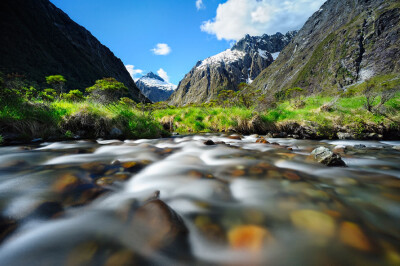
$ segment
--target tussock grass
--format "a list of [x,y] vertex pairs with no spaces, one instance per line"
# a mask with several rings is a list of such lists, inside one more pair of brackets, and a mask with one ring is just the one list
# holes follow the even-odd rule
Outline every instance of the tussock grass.
[[[0,131],[19,135],[19,140],[30,140],[36,138],[51,139],[57,139],[70,138],[74,136],[79,136],[85,138],[151,138],[157,138],[169,134],[163,130],[161,124],[146,113],[141,112],[128,106],[119,104],[104,105],[88,101],[82,102],[71,102],[59,100],[52,103],[39,102],[28,102],[26,101],[0,105]],[[111,135],[112,130],[116,128],[123,134],[115,135]]]
[[[316,125],[322,130],[324,134],[336,127],[347,127],[355,131],[359,131],[360,124],[381,125],[388,127],[392,127],[399,124],[400,118],[400,92],[395,97],[386,103],[385,107],[392,111],[387,114],[383,114],[368,112],[364,107],[365,100],[363,96],[342,97],[338,98],[327,96],[310,96],[303,99],[304,103],[303,107],[299,108],[294,107],[290,100],[279,103],[276,107],[260,113],[257,112],[253,109],[249,109],[242,107],[232,107],[228,108],[214,107],[209,108],[199,107],[168,108],[154,111],[154,118],[163,124],[168,124],[168,129],[172,125],[174,130],[181,133],[222,132],[231,131],[235,131],[243,133],[262,133],[266,131],[273,131],[279,128],[284,128],[286,124],[297,123],[303,126]],[[253,120],[257,120],[256,124],[252,123]],[[375,101],[379,102],[379,96]],[[327,105],[329,108],[322,108]]]

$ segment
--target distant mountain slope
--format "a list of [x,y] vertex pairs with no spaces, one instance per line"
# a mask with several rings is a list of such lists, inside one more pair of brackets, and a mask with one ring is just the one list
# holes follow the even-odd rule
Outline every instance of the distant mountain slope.
[[396,0],[328,0],[305,24],[293,40],[282,52],[276,61],[256,78],[253,85],[258,88],[267,91],[276,91],[298,86],[313,91],[336,90],[376,75],[400,73],[400,1]]
[[280,33],[271,36],[267,35],[253,37],[248,35],[239,41],[231,48],[221,53],[198,62],[194,68],[189,72],[179,84],[177,89],[169,100],[172,105],[184,105],[190,103],[200,103],[208,101],[215,98],[220,90],[225,89],[236,90],[238,85],[242,82],[250,82],[257,77],[260,72],[271,64],[277,55],[292,39],[296,32],[290,32],[284,35]]
[[143,94],[149,99],[153,102],[158,102],[167,100],[169,98],[176,88],[176,85],[167,82],[159,76],[151,72],[146,75],[137,80],[136,79],[136,84]]
[[135,100],[139,99],[140,92],[122,62],[108,48],[103,45],[87,30],[73,21],[62,11],[47,0],[0,0],[0,71],[7,73],[13,72],[26,75],[27,79],[34,81],[40,84],[44,82],[46,76],[56,74],[64,75],[68,81],[67,86],[71,89],[83,89],[92,85],[95,81],[104,77],[113,77],[122,82],[129,88],[131,97]]

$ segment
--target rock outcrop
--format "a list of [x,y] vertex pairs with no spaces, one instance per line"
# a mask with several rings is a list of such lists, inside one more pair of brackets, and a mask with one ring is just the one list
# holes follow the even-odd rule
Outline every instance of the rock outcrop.
[[194,68],[189,72],[179,84],[176,91],[169,100],[172,105],[183,105],[191,103],[202,103],[216,98],[218,92],[225,89],[230,90],[236,90],[238,85],[242,82],[246,82],[251,83],[259,74],[262,70],[266,68],[272,63],[279,53],[291,40],[297,32],[293,31],[284,35],[280,33],[271,36],[267,35],[253,37],[248,35],[244,38],[240,40],[231,48],[221,53],[198,62]]
[[136,79],[136,84],[141,91],[147,98],[153,102],[158,102],[167,100],[172,94],[176,90],[176,85],[166,82],[163,78],[151,72],[146,75],[137,80]]
[[400,73],[400,2],[396,0],[328,0],[317,12],[312,15],[288,46],[284,49],[277,60],[254,80],[253,85],[257,88],[266,91],[275,92],[294,87],[300,87],[311,92],[318,92],[326,90],[337,90],[345,88],[349,85],[365,80],[373,76]]
[[129,88],[131,98],[139,100],[140,92],[120,59],[115,56],[108,48],[103,45],[87,30],[73,21],[62,11],[47,0],[0,0],[0,71],[4,73],[17,73],[25,76],[27,80],[44,86],[45,77],[49,75],[60,74],[66,77],[68,89],[84,89],[94,84],[96,80],[106,77],[113,77],[122,82]]

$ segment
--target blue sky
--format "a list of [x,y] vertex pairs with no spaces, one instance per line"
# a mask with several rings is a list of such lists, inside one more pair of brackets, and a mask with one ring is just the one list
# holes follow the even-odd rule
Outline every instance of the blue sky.
[[198,61],[228,49],[232,42],[242,37],[247,33],[253,35],[272,34],[278,31],[284,33],[289,30],[299,29],[309,16],[321,6],[325,0],[182,0],[49,0],[65,12],[75,21],[90,31],[93,35],[114,52],[123,62],[135,74],[135,78],[140,77],[140,70],[144,74],[151,71],[158,73],[176,85],[184,76]]

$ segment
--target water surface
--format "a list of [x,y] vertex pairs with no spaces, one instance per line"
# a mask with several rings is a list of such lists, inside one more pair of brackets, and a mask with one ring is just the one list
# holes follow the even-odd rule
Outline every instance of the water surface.
[[[400,265],[400,163],[400,142],[380,141],[319,141],[284,139],[268,139],[272,144],[256,144],[257,136],[246,136],[241,139],[233,139],[223,135],[195,135],[153,140],[119,141],[83,141],[48,143],[32,146],[0,147],[0,230],[0,265],[180,265],[208,264],[238,265]],[[349,167],[343,168],[332,168],[316,163],[310,156],[311,151],[320,145],[336,150]],[[221,144],[210,146],[203,145],[207,139]]]

